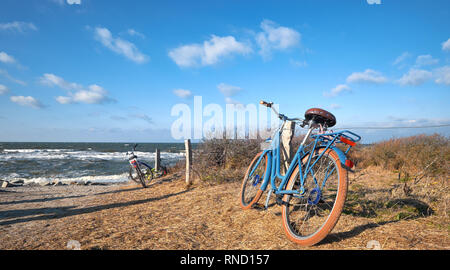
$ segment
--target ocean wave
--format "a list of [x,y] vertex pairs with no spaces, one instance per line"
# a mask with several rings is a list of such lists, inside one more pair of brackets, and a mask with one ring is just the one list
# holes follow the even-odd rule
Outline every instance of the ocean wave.
[[[59,181],[63,183],[68,184],[72,182],[80,182],[103,183],[121,183],[129,181],[127,172],[122,174],[114,175],[91,176],[69,177],[39,177],[27,179],[23,179],[25,184],[36,183],[38,184],[43,183],[50,183]],[[13,177],[6,180],[15,180]]]
[[[109,152],[87,151],[81,151],[69,149],[4,149],[2,154],[0,152],[0,161],[19,160],[40,160],[61,159],[84,160],[127,160],[127,155],[123,152]],[[180,159],[184,157],[184,153],[165,152],[161,152],[160,156],[163,161],[164,159],[171,161]],[[140,158],[150,160],[154,160],[156,154],[152,152],[134,152]]]
[[69,151],[73,151],[73,149],[3,149],[3,152],[8,153],[24,153],[41,152],[60,152]]

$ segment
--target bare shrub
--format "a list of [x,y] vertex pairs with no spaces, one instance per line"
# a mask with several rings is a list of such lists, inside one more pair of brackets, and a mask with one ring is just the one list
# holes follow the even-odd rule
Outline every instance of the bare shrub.
[[[358,144],[349,151],[348,156],[355,164],[358,171],[370,167],[376,167],[398,173],[399,180],[403,183],[411,181],[418,182],[424,177],[448,177],[449,173],[450,149],[450,139],[434,133],[434,135],[421,135],[387,140],[371,145],[364,145]],[[199,178],[212,183],[235,180],[240,181],[244,175],[247,167],[257,153],[261,151],[259,146],[263,139],[241,139],[237,140],[212,138],[201,141],[196,147],[193,153],[193,168]],[[292,146],[295,153],[304,136],[295,136],[292,142]],[[179,163],[171,170],[183,169],[184,163]],[[347,147],[339,146],[345,151]]]
[[207,181],[219,182],[218,183],[235,180],[241,180],[244,175],[245,170],[255,156],[260,150],[260,144],[261,140],[255,139],[240,139],[236,140],[226,139],[204,139],[198,146],[194,152],[193,163],[194,169],[198,174],[202,180]]
[[399,178],[407,181],[412,179],[415,180],[426,175],[431,177],[444,176],[449,174],[450,149],[450,140],[442,135],[435,134],[433,135],[420,135],[402,138],[392,139],[375,144],[369,147],[356,149],[353,154],[362,168],[370,166],[377,166],[389,170],[395,171],[399,173]]

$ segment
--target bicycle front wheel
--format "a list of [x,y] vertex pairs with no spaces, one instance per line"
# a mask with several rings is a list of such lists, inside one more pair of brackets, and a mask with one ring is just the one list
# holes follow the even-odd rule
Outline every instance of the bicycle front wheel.
[[152,170],[150,167],[143,163],[139,162],[140,175],[137,170],[137,168],[131,167],[130,166],[129,175],[130,179],[137,183],[137,184],[141,184],[144,188],[150,183],[153,178],[153,175]]
[[[320,155],[326,149],[320,149],[315,151],[310,162],[311,170],[307,175],[302,186],[300,181],[298,164],[294,170],[286,186],[286,190],[298,190],[299,194],[292,195],[290,194],[284,195],[282,209],[283,227],[288,238],[295,243],[305,246],[311,246],[323,240],[331,231],[335,226],[342,212],[347,192],[347,171],[342,167],[338,155],[332,150],[328,148],[321,158]],[[308,160],[309,154],[303,160],[303,164]]]
[[264,180],[265,176],[267,172],[268,159],[266,154],[262,157],[259,163],[258,162],[263,152],[259,152],[255,157],[248,168],[243,180],[241,187],[240,198],[240,202],[241,208],[245,210],[251,208],[254,204],[258,202],[263,192],[260,188]]

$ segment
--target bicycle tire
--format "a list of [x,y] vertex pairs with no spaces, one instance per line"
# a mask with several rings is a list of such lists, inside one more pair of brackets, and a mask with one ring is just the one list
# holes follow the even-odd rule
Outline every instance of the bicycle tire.
[[[129,175],[130,179],[137,183],[137,184],[141,184],[144,188],[146,188],[153,178],[153,175],[151,167],[150,167],[145,164],[141,162],[138,162],[140,170],[141,170],[141,174],[138,173],[136,168],[130,166]],[[133,175],[134,171],[137,174]]]
[[[310,190],[308,196],[299,196],[295,197],[289,194],[283,195],[282,210],[283,227],[288,239],[302,246],[311,246],[321,241],[330,233],[337,223],[342,212],[346,198],[348,186],[348,172],[342,166],[338,154],[329,148],[318,162],[314,165],[313,170],[319,176],[320,170],[314,168],[318,164],[322,164],[324,158],[332,161],[333,165],[336,169],[330,173],[330,178],[326,180],[326,185],[331,187],[330,192],[324,190],[320,191],[316,189],[315,193],[321,194],[314,198],[314,189]],[[285,190],[293,190],[296,184],[300,184],[298,176],[299,169],[297,165],[290,177]],[[311,233],[303,233],[299,231],[305,223],[305,221],[309,222],[310,219],[312,223],[318,223],[317,229],[313,229]],[[330,211],[326,218],[322,223],[320,211],[314,206],[321,205],[325,214]],[[311,162],[326,150],[322,148],[315,151]],[[336,189],[336,193],[333,204],[330,206],[328,198],[332,199],[332,194],[334,184]],[[305,180],[306,185],[308,180],[312,183],[312,177],[309,173]],[[303,157],[303,163],[305,163],[309,156]],[[310,216],[311,210],[316,211]],[[337,180],[337,183],[333,183],[333,180]],[[307,213],[303,216],[302,211]],[[315,201],[310,201],[313,197]],[[304,219],[296,218],[298,216]]]
[[[260,152],[255,156],[247,170],[245,175],[241,186],[240,199],[240,204],[241,208],[245,210],[249,209],[258,202],[263,192],[260,188],[261,185],[267,172],[268,159],[267,154],[263,157],[264,163],[262,159],[258,166],[259,167],[262,163],[263,165],[262,169],[263,173],[260,177],[258,173],[259,180],[249,177],[249,173],[252,171],[253,167],[263,152]],[[253,182],[248,181],[252,179]]]

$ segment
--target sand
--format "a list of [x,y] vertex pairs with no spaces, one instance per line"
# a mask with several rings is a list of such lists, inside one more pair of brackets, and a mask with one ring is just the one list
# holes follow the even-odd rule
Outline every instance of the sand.
[[[146,190],[132,183],[101,186],[26,186],[0,189],[0,250],[66,249],[69,241],[76,240],[82,250],[103,249],[141,249],[160,250],[189,249],[206,250],[210,249],[231,250],[256,249],[260,250],[307,249],[369,249],[371,243],[382,249],[450,249],[447,210],[442,213],[433,205],[427,205],[407,218],[397,217],[399,211],[405,212],[407,208],[382,208],[389,201],[382,201],[392,190],[392,176],[381,172],[368,175],[350,175],[350,187],[347,208],[332,233],[320,243],[312,247],[301,247],[289,241],[283,232],[280,206],[273,204],[266,210],[257,209],[241,210],[238,200],[240,181],[211,185],[195,182],[189,189],[185,185],[181,173],[158,179]],[[417,200],[409,204],[404,200],[399,203],[406,207],[419,208]],[[429,209],[435,214],[428,214]]]

